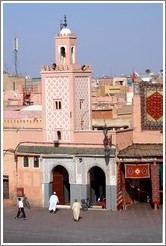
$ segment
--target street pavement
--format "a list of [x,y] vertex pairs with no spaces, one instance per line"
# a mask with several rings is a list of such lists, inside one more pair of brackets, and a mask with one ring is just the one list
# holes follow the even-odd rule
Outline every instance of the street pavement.
[[103,244],[114,245],[118,244],[122,245],[125,244],[129,245],[138,244],[147,244],[154,245],[152,244],[164,245],[165,241],[164,230],[165,224],[162,205],[156,210],[152,209],[148,203],[137,203],[121,211],[109,211],[102,209],[91,209],[87,211],[81,211],[79,222],[73,221],[72,209],[62,208],[58,208],[56,214],[51,214],[48,212],[48,208],[41,208],[33,207],[25,210],[27,217],[27,221],[22,218],[16,220],[15,218],[17,211],[17,207],[14,205],[4,205],[3,210],[3,216],[1,220],[2,226],[1,244],[8,245],[15,243],[17,244],[38,244],[43,245],[54,244],[52,245],[69,244],[75,245],[82,244]]

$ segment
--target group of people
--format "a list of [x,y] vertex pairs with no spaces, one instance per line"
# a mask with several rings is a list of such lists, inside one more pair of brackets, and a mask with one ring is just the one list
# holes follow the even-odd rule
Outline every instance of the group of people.
[[[57,203],[59,203],[59,200],[57,194],[56,196],[56,192],[53,192],[53,193],[50,198],[49,201],[49,212],[51,213],[53,213],[51,212],[56,213]],[[72,206],[73,213],[73,217],[74,221],[79,221],[80,215],[81,205],[77,200],[76,198],[75,201]]]
[[[49,212],[51,213],[53,213],[51,212],[56,213],[57,203],[59,203],[59,200],[57,194],[56,196],[56,192],[53,192],[53,193],[50,198],[49,201]],[[73,216],[73,220],[78,222],[80,218],[80,216],[81,204],[79,203],[77,199],[76,198],[72,206]]]
[[[49,212],[52,213],[56,213],[57,209],[57,204],[59,203],[59,199],[57,195],[56,196],[56,192],[52,192],[54,193],[50,196],[49,203]],[[78,201],[76,198],[72,206],[73,216],[73,220],[78,222],[80,218],[80,215],[81,205]],[[25,221],[27,219],[26,212],[25,214],[23,199],[22,200],[20,196],[18,199],[18,209],[17,214],[15,218],[15,219],[19,219],[21,213],[22,213],[22,217],[24,218]]]

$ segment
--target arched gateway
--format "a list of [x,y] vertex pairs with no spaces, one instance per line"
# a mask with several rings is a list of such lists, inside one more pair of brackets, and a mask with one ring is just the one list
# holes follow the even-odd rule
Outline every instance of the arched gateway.
[[102,196],[104,198],[106,195],[106,185],[105,174],[103,170],[99,167],[95,166],[90,169],[88,175],[89,173],[89,183],[90,187],[89,192],[90,193],[89,197],[90,199],[93,203],[97,201],[100,196]]
[[60,201],[60,205],[72,205],[72,204],[76,198],[81,201],[81,199],[91,198],[92,202],[96,202],[100,195],[106,197],[108,210],[116,210],[116,163],[114,158],[110,160],[109,166],[103,163],[103,158],[95,156],[95,157],[90,156],[78,157],[73,155],[61,156],[51,156],[47,155],[47,156],[41,158],[42,184],[43,207],[48,207],[49,202],[49,198],[53,191],[56,191]]
[[53,191],[56,191],[59,198],[59,201],[62,205],[71,203],[70,202],[70,185],[71,181],[73,178],[73,166],[70,158],[63,159],[59,158],[43,158],[42,161],[42,181],[43,201],[43,207],[47,207],[49,203],[49,198]]

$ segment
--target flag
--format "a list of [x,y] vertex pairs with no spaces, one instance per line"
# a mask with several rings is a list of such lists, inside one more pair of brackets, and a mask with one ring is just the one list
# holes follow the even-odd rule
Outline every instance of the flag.
[[135,82],[135,79],[140,76],[139,75],[135,70],[132,74],[132,82]]
[[132,77],[132,82],[135,82],[136,76],[135,72],[133,72]]

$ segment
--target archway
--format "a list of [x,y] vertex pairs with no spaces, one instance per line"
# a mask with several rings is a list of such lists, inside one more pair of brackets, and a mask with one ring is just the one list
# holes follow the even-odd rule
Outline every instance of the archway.
[[52,191],[56,191],[57,195],[59,199],[59,204],[63,205],[65,204],[69,204],[70,202],[70,191],[69,176],[67,170],[62,166],[59,165],[55,167],[54,168],[52,171],[53,178],[52,185]]
[[61,63],[65,62],[66,54],[65,47],[62,46],[60,50],[60,59]]
[[106,197],[106,186],[105,175],[104,171],[100,168],[96,166],[89,170],[89,176],[90,192],[90,198],[93,203],[97,201],[100,196]]

